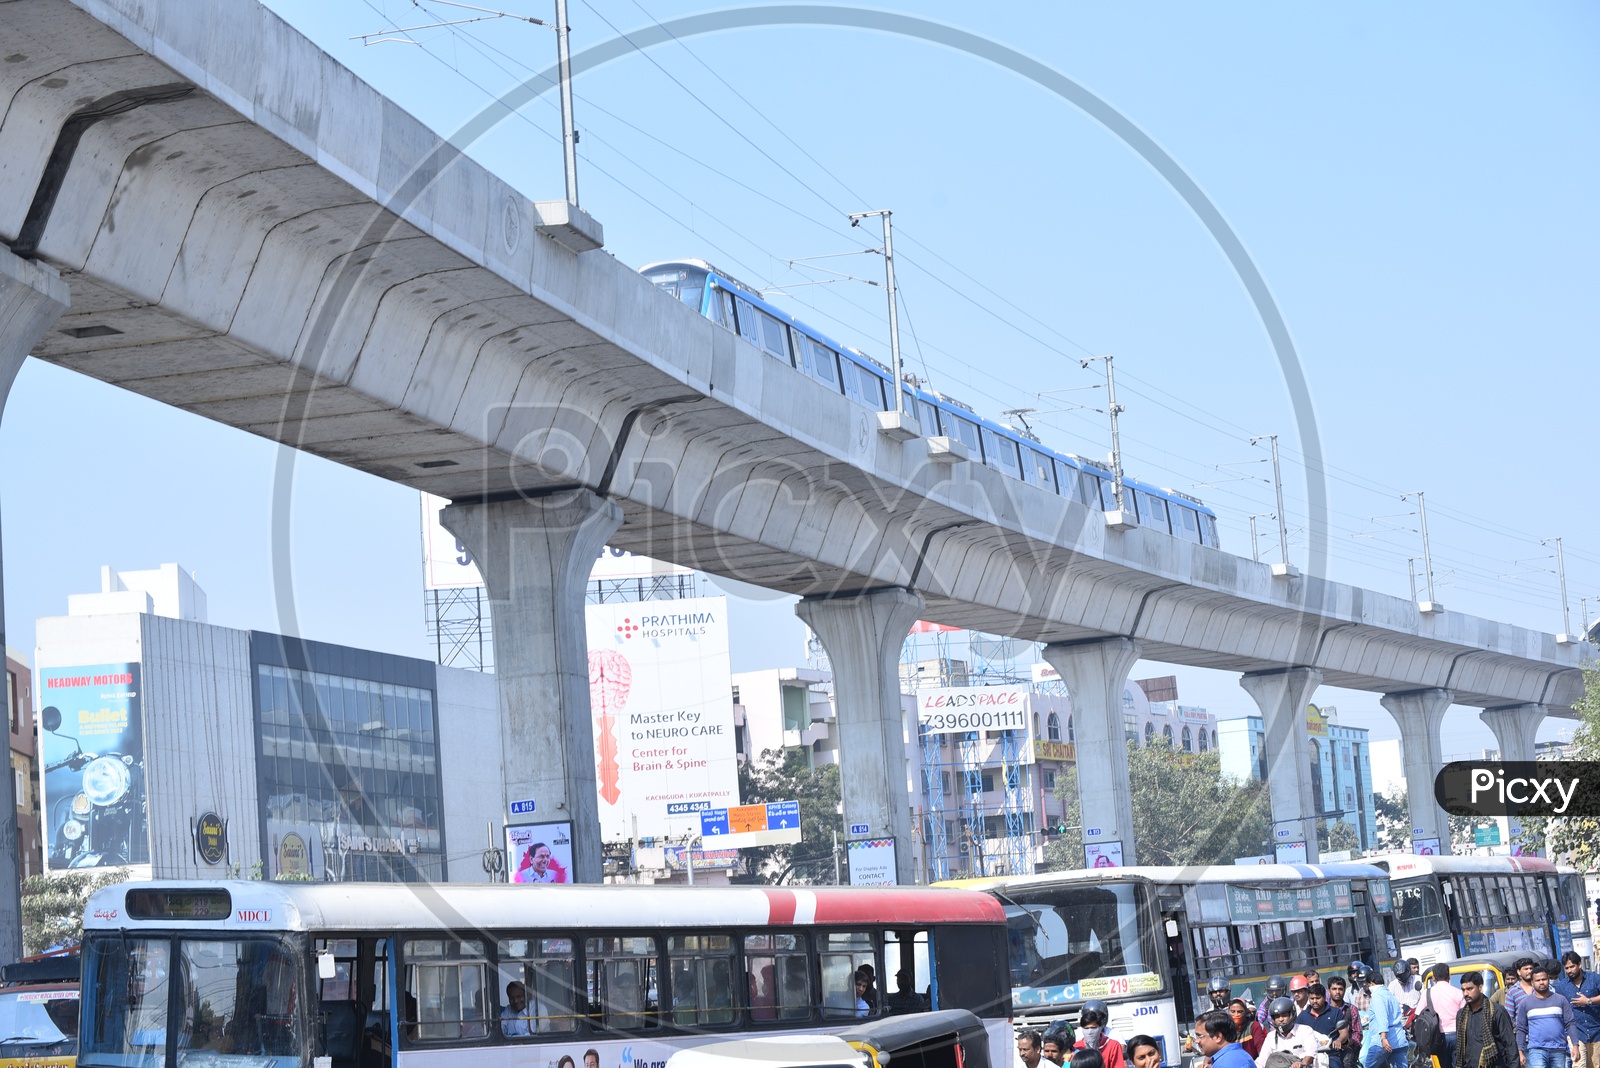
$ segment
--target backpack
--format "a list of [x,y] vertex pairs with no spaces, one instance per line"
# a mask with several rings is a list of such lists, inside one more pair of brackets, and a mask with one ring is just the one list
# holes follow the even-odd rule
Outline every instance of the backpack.
[[1445,1038],[1440,1018],[1431,1004],[1431,986],[1422,1005],[1416,1010],[1411,1019],[1409,1032],[1416,1049],[1416,1056],[1429,1057],[1444,1057],[1446,1050]]

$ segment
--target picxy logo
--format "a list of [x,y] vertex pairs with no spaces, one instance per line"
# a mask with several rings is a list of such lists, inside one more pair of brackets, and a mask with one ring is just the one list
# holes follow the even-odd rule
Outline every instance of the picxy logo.
[[1478,816],[1572,817],[1600,815],[1600,763],[1573,761],[1504,762],[1474,761],[1447,764],[1435,779],[1435,796],[1441,806],[1451,815]]

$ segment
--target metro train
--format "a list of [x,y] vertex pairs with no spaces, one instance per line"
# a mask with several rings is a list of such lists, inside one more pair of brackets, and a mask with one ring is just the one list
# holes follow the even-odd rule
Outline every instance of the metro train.
[[[640,272],[659,288],[803,374],[861,404],[880,411],[893,410],[890,369],[856,349],[838,343],[765,300],[758,291],[701,260],[689,259],[648,264]],[[1031,432],[981,417],[971,406],[942,393],[903,383],[907,408],[926,437],[945,436],[964,444],[969,456],[1010,477],[1074,499],[1094,510],[1115,509],[1114,474],[1105,463],[1052,449]],[[1124,506],[1135,514],[1139,525],[1214,548],[1220,547],[1215,512],[1195,497],[1124,476]]]

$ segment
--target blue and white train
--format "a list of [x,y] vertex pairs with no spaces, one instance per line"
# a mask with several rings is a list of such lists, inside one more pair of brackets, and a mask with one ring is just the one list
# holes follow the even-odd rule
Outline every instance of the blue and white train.
[[[864,405],[883,412],[893,408],[890,369],[853,348],[841,345],[763,299],[757,291],[700,260],[680,260],[650,264],[640,270],[654,284],[790,367]],[[1004,474],[1076,500],[1097,511],[1114,509],[1113,472],[1101,462],[1051,449],[1030,432],[980,417],[970,406],[945,395],[904,384],[907,410],[918,420],[923,436],[945,436],[963,443],[970,456]],[[1158,487],[1124,475],[1124,504],[1136,514],[1138,525],[1215,548],[1220,547],[1215,513],[1198,499],[1173,490]]]

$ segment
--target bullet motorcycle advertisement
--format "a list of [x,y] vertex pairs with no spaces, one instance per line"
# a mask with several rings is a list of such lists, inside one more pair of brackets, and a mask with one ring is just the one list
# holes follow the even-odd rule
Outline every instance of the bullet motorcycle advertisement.
[[39,687],[44,800],[48,849],[47,866],[52,870],[122,866],[149,862],[148,825],[138,663],[119,663],[41,670]]

